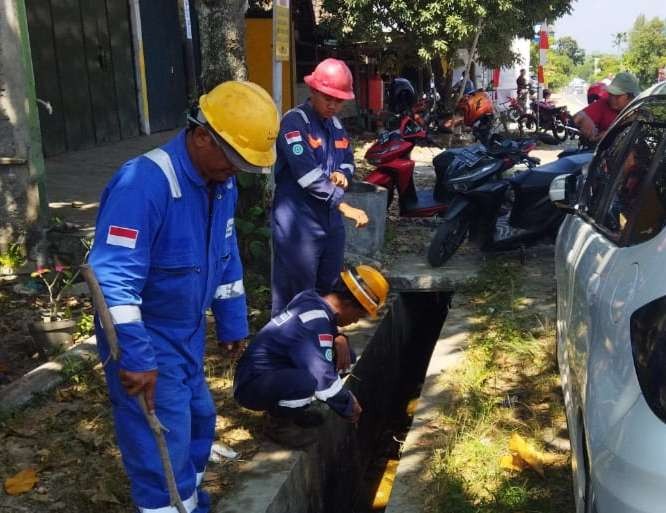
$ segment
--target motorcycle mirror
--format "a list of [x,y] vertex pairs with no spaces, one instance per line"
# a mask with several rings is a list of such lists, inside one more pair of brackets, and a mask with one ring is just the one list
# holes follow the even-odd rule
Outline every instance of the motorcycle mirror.
[[577,209],[575,208],[577,195],[577,176],[574,174],[563,174],[553,179],[549,189],[549,197],[552,203],[558,208],[570,213],[574,212]]

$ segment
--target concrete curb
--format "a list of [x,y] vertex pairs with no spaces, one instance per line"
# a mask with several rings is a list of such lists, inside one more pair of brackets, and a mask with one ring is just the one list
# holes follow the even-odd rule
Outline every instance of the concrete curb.
[[470,332],[469,310],[462,308],[451,308],[428,366],[422,391],[410,430],[404,444],[389,503],[385,511],[387,513],[420,513],[423,507],[422,494],[423,473],[427,471],[426,465],[428,460],[432,455],[432,448],[429,441],[437,430],[432,427],[440,414],[440,405],[444,389],[440,382],[441,375],[464,361],[464,351],[468,343]]
[[34,369],[5,387],[0,392],[0,411],[9,412],[25,406],[38,395],[49,391],[61,384],[65,380],[62,371],[65,365],[70,362],[80,362],[91,366],[98,362],[98,356],[96,348],[96,337],[92,336],[50,361]]

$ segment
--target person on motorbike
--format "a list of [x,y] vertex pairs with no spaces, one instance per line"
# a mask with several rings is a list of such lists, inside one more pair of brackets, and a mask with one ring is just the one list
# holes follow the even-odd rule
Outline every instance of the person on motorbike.
[[607,99],[608,95],[607,90],[607,85],[602,82],[596,82],[589,87],[587,93],[587,99],[588,105],[593,103],[601,98]]
[[618,115],[640,92],[640,87],[637,79],[631,72],[619,72],[607,87],[608,98],[601,97],[574,115],[574,122],[581,132],[581,136],[591,143],[595,144],[603,137]]
[[388,102],[390,111],[395,114],[400,114],[405,111],[410,110],[416,101],[416,92],[413,86],[409,80],[401,77],[397,77],[390,83]]
[[537,103],[540,109],[551,110],[555,108],[555,104],[550,99],[552,95],[549,89],[544,89],[542,93],[543,99]]

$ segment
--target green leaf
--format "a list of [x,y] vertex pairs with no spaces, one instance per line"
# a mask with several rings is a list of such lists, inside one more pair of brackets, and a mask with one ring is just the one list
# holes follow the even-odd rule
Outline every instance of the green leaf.
[[251,218],[256,218],[262,216],[265,212],[263,208],[260,206],[255,205],[249,209],[248,214]]
[[238,232],[242,235],[246,236],[251,234],[255,231],[256,227],[252,222],[247,221],[243,219],[238,219],[238,217],[235,221],[235,226]]
[[271,231],[270,228],[266,227],[259,227],[255,232],[255,234],[266,239],[270,239],[271,235]]
[[255,175],[248,173],[243,173],[241,172],[236,175],[237,182],[240,188],[248,188],[252,187],[255,183]]
[[268,255],[268,251],[265,242],[255,240],[250,243],[249,248],[250,254],[255,258],[260,259],[264,258]]

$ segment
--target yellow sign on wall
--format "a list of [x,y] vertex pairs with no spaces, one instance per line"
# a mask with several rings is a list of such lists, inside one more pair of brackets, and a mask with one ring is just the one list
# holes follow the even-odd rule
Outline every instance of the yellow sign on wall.
[[288,61],[290,53],[290,15],[289,0],[274,0],[273,5],[273,43],[276,61]]

